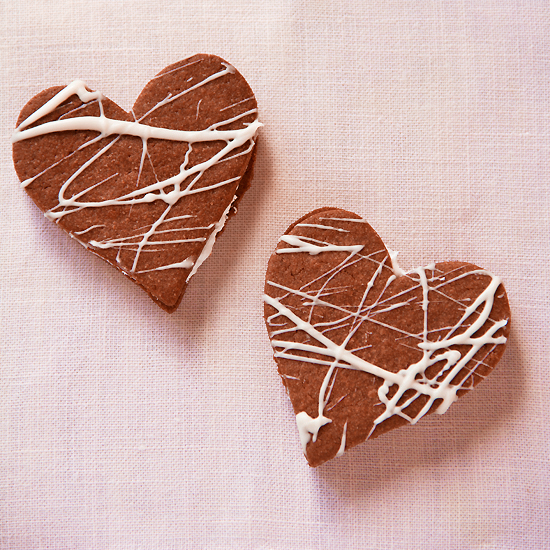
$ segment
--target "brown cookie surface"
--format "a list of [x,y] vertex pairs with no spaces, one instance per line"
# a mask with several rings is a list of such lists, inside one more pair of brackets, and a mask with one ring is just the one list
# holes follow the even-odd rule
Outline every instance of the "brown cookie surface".
[[215,56],[201,54],[166,67],[146,85],[129,114],[98,92],[91,92],[81,80],[64,87],[49,88],[32,98],[22,110],[12,139],[15,168],[24,188],[44,214],[91,251],[118,269],[146,291],[159,306],[171,313],[178,307],[190,278],[211,252],[214,241],[250,183],[255,155],[255,139],[259,124],[255,97],[247,82],[230,64]]
[[310,213],[291,226],[283,236],[268,264],[264,297],[266,322],[280,376],[293,405],[303,450],[310,465],[317,466],[364,441],[406,424],[414,424],[427,413],[444,413],[455,400],[472,388],[490,373],[502,356],[510,328],[510,310],[505,290],[499,278],[472,264],[460,262],[444,262],[404,272],[395,264],[381,239],[368,223],[355,214],[338,209],[326,208]]

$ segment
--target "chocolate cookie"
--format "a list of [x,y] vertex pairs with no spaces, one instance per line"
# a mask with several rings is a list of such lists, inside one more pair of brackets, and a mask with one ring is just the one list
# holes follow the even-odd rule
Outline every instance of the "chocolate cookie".
[[499,278],[472,264],[460,262],[443,262],[405,272],[399,268],[375,231],[358,215],[338,209],[326,208],[310,213],[291,226],[283,236],[269,262],[265,288],[265,318],[280,376],[293,405],[303,450],[310,465],[317,466],[364,441],[406,424],[414,424],[429,412],[445,413],[454,401],[476,385],[492,371],[503,354],[510,328],[510,310],[505,290]]
[[82,81],[76,81],[66,87],[49,88],[32,98],[22,110],[12,139],[15,168],[24,188],[44,214],[91,251],[115,267],[144,289],[159,306],[170,313],[178,307],[190,279],[208,256],[228,217],[235,213],[237,203],[250,184],[255,154],[255,136],[260,125],[254,94],[245,80],[230,64],[213,55],[197,55],[165,68],[146,85],[129,114],[99,92],[90,91]]

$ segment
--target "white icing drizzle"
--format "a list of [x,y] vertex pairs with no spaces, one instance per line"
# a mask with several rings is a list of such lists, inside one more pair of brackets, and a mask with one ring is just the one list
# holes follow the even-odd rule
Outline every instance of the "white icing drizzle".
[[397,259],[399,252],[387,248],[391,261],[393,273],[397,276],[401,276],[406,274],[406,273],[399,265],[397,261]]
[[315,441],[319,430],[323,426],[330,422],[332,420],[321,415],[314,418],[310,417],[304,410],[296,415],[296,420],[300,439],[304,453],[306,453],[307,446],[313,435],[313,441]]
[[[18,126],[12,136],[12,143],[55,132],[74,131],[97,131],[99,135],[79,146],[77,150],[21,183],[26,187],[49,170],[77,152],[102,139],[112,137],[112,139],[65,180],[58,194],[58,204],[44,214],[51,220],[57,222],[63,217],[80,210],[160,202],[167,205],[158,219],[140,233],[100,240],[92,239],[84,246],[102,250],[111,248],[118,249],[117,263],[122,249],[135,251],[135,256],[131,268],[120,267],[127,273],[141,273],[171,269],[191,269],[187,282],[195,273],[198,268],[210,254],[216,238],[226,222],[232,203],[227,207],[219,220],[206,227],[190,227],[175,229],[162,229],[163,224],[192,217],[188,215],[169,217],[172,207],[186,196],[210,191],[237,182],[241,177],[233,177],[202,187],[197,186],[203,174],[214,165],[248,153],[253,149],[255,135],[262,125],[257,118],[251,123],[243,123],[243,127],[233,130],[220,130],[219,128],[257,113],[257,109],[249,109],[199,131],[187,131],[151,126],[141,122],[151,113],[196,89],[235,71],[231,65],[223,62],[223,68],[176,94],[170,94],[137,120],[134,114],[134,121],[112,119],[105,115],[103,105],[104,96],[99,92],[90,92],[82,80],[76,80],[60,91]],[[135,136],[142,140],[142,153],[135,188],[116,198],[94,201],[85,199],[89,192],[117,177],[116,173],[69,197],[68,188],[81,174],[87,170],[116,143],[121,136]],[[189,143],[188,149],[177,174],[160,181],[156,176],[147,148],[149,139],[159,139]],[[156,252],[164,245],[171,245],[191,242],[205,242],[198,259],[186,258],[179,261],[149,269],[138,270],[138,262],[143,252]],[[56,120],[28,128],[59,107],[74,94],[86,105],[96,101],[99,105],[99,116],[66,117],[68,113]],[[188,166],[189,158],[193,144],[214,141],[225,142],[224,146],[210,158],[193,166]],[[148,159],[156,179],[154,183],[138,188],[145,160]],[[207,232],[206,236],[186,238],[177,238],[177,234],[182,231]],[[102,225],[93,225],[82,230],[73,232],[71,236],[85,234]],[[157,79],[200,61],[198,60],[158,75]],[[220,110],[221,111],[253,99],[248,97]],[[152,240],[161,233],[167,234],[166,240]],[[202,99],[196,105],[197,118]],[[243,151],[236,151],[248,143],[248,147]]]
[[252,100],[253,98],[254,97],[250,97],[240,101],[227,106],[219,110],[222,112],[229,109],[248,101]]
[[349,231],[342,228],[338,228],[333,226],[328,225],[316,224],[311,224],[301,223],[296,225],[296,227],[309,227],[321,229],[332,230],[339,232],[344,232],[348,233]]
[[102,138],[114,135],[126,135],[139,137],[144,140],[153,139],[162,139],[172,141],[178,141],[191,143],[213,141],[235,141],[240,145],[250,140],[262,124],[257,120],[242,129],[221,131],[214,128],[256,112],[256,110],[250,110],[243,113],[238,116],[200,131],[187,131],[151,126],[134,121],[127,121],[109,118],[102,114],[98,117],[92,116],[77,117],[53,121],[25,130],[24,127],[28,125],[28,118],[17,128],[12,136],[12,143],[49,133],[84,130],[100,132]]
[[153,269],[139,271],[139,273],[144,273],[153,271],[168,270],[166,269],[179,268],[187,269],[194,266],[194,262],[190,259],[186,259],[181,262],[177,262],[170,264],[157,267]]
[[95,225],[91,226],[84,230],[80,231],[76,231],[75,230],[74,235],[81,235],[86,233],[92,230],[97,228],[101,228],[106,227],[102,224],[100,225]]
[[[268,280],[268,285],[283,291],[282,297],[277,298],[264,294],[264,302],[276,310],[266,321],[271,328],[270,335],[275,357],[329,367],[319,392],[317,417],[312,417],[304,411],[297,413],[296,419],[304,454],[310,441],[315,442],[320,429],[333,421],[324,414],[347,397],[343,395],[337,403],[326,409],[339,368],[364,371],[381,379],[382,383],[378,390],[378,397],[384,409],[374,422],[369,437],[380,423],[393,416],[399,416],[414,424],[428,412],[436,400],[441,400],[435,411],[442,415],[457,398],[458,390],[470,388],[465,384],[494,347],[506,343],[506,336],[494,336],[497,331],[507,325],[508,320],[493,321],[490,316],[496,292],[501,282],[499,278],[484,270],[478,269],[459,274],[447,273],[442,276],[436,275],[434,264],[405,273],[395,261],[396,252],[377,251],[367,256],[362,254],[363,245],[337,245],[300,235],[284,235],[279,241],[288,244],[291,248],[277,248],[277,254],[299,253],[316,254],[327,252],[348,252],[346,259],[297,290]],[[417,349],[423,353],[419,361],[396,373],[390,372],[359,357],[356,350],[348,350],[348,343],[365,321],[389,328],[417,341]],[[466,307],[463,302],[454,300],[464,313],[455,325],[438,329],[439,337],[435,342],[428,339],[428,310],[430,293],[447,296],[443,291],[446,284],[475,275],[487,276],[489,281],[485,289]],[[337,274],[359,261],[374,262],[377,266],[358,306],[339,306],[326,301],[329,296],[342,290],[328,286]],[[376,318],[377,314],[406,306],[415,299],[406,295],[419,287],[422,291],[423,329],[421,334],[414,334],[387,324]],[[418,284],[394,296],[385,296],[386,290],[396,278],[406,275]],[[300,297],[304,306],[311,306],[308,318],[302,318],[282,302],[291,295]],[[366,298],[384,269],[391,269],[392,273],[387,279],[383,289],[370,305],[365,304]],[[330,308],[341,316],[334,321],[311,322],[315,305]],[[331,329],[349,326],[349,331],[342,344],[336,344],[327,334]],[[426,403],[413,418],[405,410],[420,396],[426,396]],[[284,336],[299,332],[307,333],[307,343],[285,340]],[[435,379],[429,379],[426,375],[427,368],[442,361],[443,365]],[[475,365],[461,382],[453,384],[455,377],[473,360]],[[485,345],[492,346],[484,358],[473,359],[477,352]],[[344,453],[347,427],[346,422],[338,455]],[[313,283],[326,278],[320,290],[307,290]],[[365,220],[338,218],[325,218],[333,221],[356,222]],[[467,351],[462,354],[450,346],[468,346]],[[477,334],[488,320],[490,324],[483,334]],[[408,389],[414,392],[408,399],[402,400]],[[316,227],[316,224],[299,224],[305,227]],[[303,352],[316,354],[304,357]],[[389,397],[390,388],[396,391]],[[392,267],[386,265],[388,259]]]
[[188,282],[191,278],[206,259],[210,256],[216,239],[218,235],[223,228],[228,218],[231,209],[235,203],[237,198],[235,195],[232,202],[228,206],[224,212],[220,220],[215,224],[214,229],[211,233],[198,258],[194,264],[193,268],[187,278]]
[[345,451],[346,439],[347,428],[348,422],[346,422],[344,426],[342,435],[341,442],[339,449],[336,455],[338,457],[342,456],[343,455]]
[[[284,235],[280,238],[280,242],[284,242],[293,246],[293,248],[283,249],[278,249],[277,254],[290,253],[297,253],[306,252],[312,255],[316,255],[322,252],[335,251],[340,251],[349,252],[353,254],[360,252],[364,246],[360,245],[343,246],[326,243],[305,237],[301,237],[293,235]],[[313,243],[321,243],[321,245],[315,244]]]

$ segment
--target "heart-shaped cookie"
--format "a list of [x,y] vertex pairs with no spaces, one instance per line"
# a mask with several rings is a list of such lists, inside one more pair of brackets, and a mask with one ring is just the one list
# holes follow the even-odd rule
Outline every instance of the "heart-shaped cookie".
[[400,269],[376,232],[359,216],[339,209],[325,208],[310,213],[291,226],[281,239],[268,264],[264,297],[266,322],[279,372],[294,409],[303,450],[310,465],[317,466],[366,440],[408,423],[414,424],[429,412],[444,413],[454,401],[488,375],[502,356],[510,327],[510,311],[505,290],[499,279],[476,265],[459,262],[444,262],[406,272]]
[[47,89],[30,100],[21,112],[12,140],[15,168],[24,188],[44,214],[91,251],[113,265],[145,290],[160,307],[172,313],[179,305],[189,280],[210,253],[215,240],[228,217],[236,211],[236,204],[250,183],[255,152],[255,136],[259,126],[256,100],[247,82],[230,64],[213,55],[197,55],[165,68],[147,84],[129,114],[98,92],[91,92],[81,80],[67,86]]

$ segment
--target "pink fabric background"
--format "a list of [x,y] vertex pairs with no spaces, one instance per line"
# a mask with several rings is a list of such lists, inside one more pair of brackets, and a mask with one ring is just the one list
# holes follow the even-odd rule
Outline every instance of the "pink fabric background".
[[[548,2],[499,0],[425,1],[198,1],[17,0],[0,3],[1,228],[0,233],[0,549],[347,549],[541,549],[550,547],[550,399],[549,330],[550,14]],[[513,330],[504,359],[491,377],[442,417],[432,417],[363,445],[317,470],[310,469],[302,456],[293,414],[277,375],[262,317],[261,294],[266,263],[282,231],[301,214],[328,204],[353,210],[368,220],[409,269],[435,260],[460,259],[481,265],[504,277],[513,310]],[[127,109],[145,83],[164,66],[198,52],[218,54],[237,66],[255,91],[263,123],[254,184],[208,260],[195,277],[179,310],[170,316],[156,307],[142,292],[47,221],[21,189],[12,165],[9,139],[21,106],[40,89],[82,78]]]

